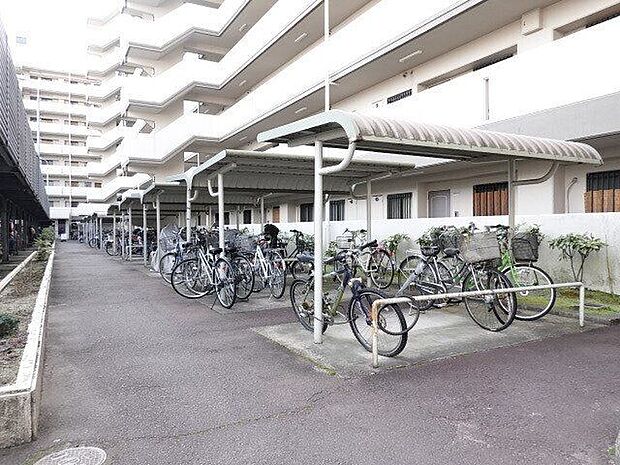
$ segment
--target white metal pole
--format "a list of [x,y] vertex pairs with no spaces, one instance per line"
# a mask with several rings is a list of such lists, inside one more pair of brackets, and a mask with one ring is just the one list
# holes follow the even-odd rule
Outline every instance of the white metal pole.
[[99,221],[99,247],[101,250],[103,243],[103,218],[100,218]]
[[191,199],[192,195],[191,191],[191,187],[192,186],[188,185],[186,191],[186,213],[185,211],[186,217],[186,226],[187,236],[188,240],[189,240],[191,228],[191,204],[192,200]]
[[217,176],[218,180],[218,224],[219,246],[222,250],[222,257],[224,254],[224,189],[223,174],[219,172]]
[[508,195],[509,199],[508,212],[508,218],[509,226],[512,230],[515,225],[515,219],[516,197],[515,199],[516,189],[515,183],[516,179],[516,167],[514,158],[509,158],[508,163]]
[[130,261],[132,260],[133,248],[133,238],[132,213],[132,209],[130,206],[128,209],[128,243],[129,247],[128,256]]
[[239,206],[237,206],[236,211],[236,229],[239,230],[240,230],[239,212]]
[[366,195],[366,213],[367,219],[366,217],[367,241],[372,240],[372,183],[370,179],[366,183],[367,192]]
[[261,197],[260,200],[260,207],[261,213],[260,211],[261,221],[261,227],[260,231],[261,233],[263,232],[266,220],[265,217],[264,198],[265,197]]
[[584,327],[585,313],[585,286],[582,284],[579,288],[579,323],[580,327]]
[[156,231],[157,239],[157,246],[159,249],[160,245],[160,241],[161,223],[160,202],[160,193],[158,193],[156,197],[156,223],[157,233]]
[[125,233],[126,229],[125,220],[125,214],[122,210],[121,213],[121,239],[122,237],[121,244],[121,255],[123,259],[125,258],[126,254],[126,238]]
[[325,71],[325,78],[324,85],[325,89],[324,93],[325,103],[324,101],[325,111],[330,111],[330,92],[329,59],[329,52],[328,48],[330,33],[330,21],[329,0],[324,0],[324,49]]
[[117,225],[116,224],[116,214],[114,211],[113,216],[113,225],[112,232],[113,250],[113,254],[116,255],[117,253],[117,245],[116,241],[117,237],[116,230]]
[[315,235],[314,250],[314,340],[314,344],[321,344],[323,339],[322,335],[323,319],[322,306],[323,284],[322,272],[323,270],[323,236],[322,232],[323,222],[323,179],[321,174],[323,153],[323,141],[315,141],[314,180],[314,231]]
[[146,268],[148,266],[147,247],[147,204],[143,203],[143,244],[142,251],[143,249],[143,263]]

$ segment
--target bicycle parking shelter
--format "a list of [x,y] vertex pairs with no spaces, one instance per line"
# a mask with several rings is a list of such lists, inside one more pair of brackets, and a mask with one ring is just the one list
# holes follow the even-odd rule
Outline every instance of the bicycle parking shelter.
[[[359,151],[381,154],[386,163],[396,158],[422,157],[470,162],[488,162],[507,161],[509,227],[515,227],[515,187],[541,183],[551,178],[561,164],[586,164],[599,165],[603,163],[601,156],[594,148],[582,143],[508,134],[475,129],[465,129],[431,124],[417,123],[337,110],[330,110],[258,134],[257,140],[261,143],[286,144],[290,147],[314,145],[313,167],[314,195],[314,232],[315,236],[314,269],[321,269],[323,261],[323,197],[325,190],[324,178],[345,175],[360,157]],[[547,160],[550,164],[548,171],[536,179],[517,180],[516,166],[517,160]],[[322,343],[323,313],[320,305],[315,307],[314,343]],[[332,161],[323,153],[326,147],[346,150],[346,155],[336,163],[325,167],[324,163]],[[323,291],[322,280],[316,279],[314,287],[314,302],[321,302]],[[370,199],[372,178],[366,179],[368,197]],[[376,316],[377,306],[373,305],[373,317],[376,336]],[[568,283],[581,285],[579,294],[583,294],[583,285],[579,283]],[[373,352],[373,365],[375,361],[377,352]],[[393,298],[387,303],[398,303]],[[367,212],[367,222],[371,215]],[[581,319],[583,310],[579,309]],[[332,187],[328,180],[327,187]]]

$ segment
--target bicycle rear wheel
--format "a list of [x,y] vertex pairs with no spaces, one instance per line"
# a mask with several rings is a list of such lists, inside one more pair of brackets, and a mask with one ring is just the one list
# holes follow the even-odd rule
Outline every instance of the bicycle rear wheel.
[[[518,320],[532,321],[543,317],[552,309],[555,304],[556,298],[556,289],[544,289],[532,291],[523,291],[516,293],[517,309],[515,317]],[[533,265],[523,264],[517,264],[510,268],[504,269],[504,274],[510,282],[512,287],[523,287],[530,286],[549,285],[553,284],[551,277],[543,270]]]
[[[387,297],[379,291],[370,289],[365,289],[354,295],[349,304],[348,313],[348,318],[351,329],[358,342],[368,351],[372,352],[372,329],[371,310],[373,301]],[[387,357],[394,357],[401,353],[405,347],[408,339],[407,326],[404,315],[398,305],[390,305],[383,308],[379,315],[380,320],[379,328],[384,328],[398,335],[391,335],[379,329],[378,336],[378,354]]]
[[187,259],[177,264],[171,274],[171,284],[176,293],[184,297],[190,299],[197,299],[213,292],[213,287],[210,282],[205,270],[198,259]]
[[375,249],[370,255],[368,263],[370,277],[375,286],[380,289],[387,289],[392,284],[395,273],[395,267],[391,257],[384,249]]
[[[290,298],[292,307],[296,317],[304,329],[312,332],[314,329],[314,324],[315,320],[314,315],[314,280],[309,280],[297,279],[292,282],[290,289]],[[323,334],[326,330],[328,325],[324,321],[322,330]]]
[[279,299],[284,295],[286,284],[286,264],[284,260],[278,252],[272,251],[270,254],[268,259],[269,263],[268,267],[269,271],[269,275],[268,282],[271,294],[275,299]]
[[[472,297],[464,297],[464,301],[467,312],[477,325],[489,331],[498,332],[504,330],[513,322],[516,312],[516,299],[514,293],[498,293],[500,294],[487,295]],[[500,290],[511,287],[511,283],[503,274],[496,270],[484,268],[476,268],[463,279],[462,291]]]
[[302,262],[298,260],[295,260],[290,263],[289,268],[293,279],[306,279],[312,274],[313,268],[313,264],[308,262]]
[[254,285],[255,278],[252,264],[245,256],[237,255],[232,260],[233,269],[234,269],[236,277],[236,290],[237,298],[242,299],[246,299],[251,295]]

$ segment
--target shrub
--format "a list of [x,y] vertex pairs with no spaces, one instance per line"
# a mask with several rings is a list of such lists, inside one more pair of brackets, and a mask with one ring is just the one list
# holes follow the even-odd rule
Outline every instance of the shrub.
[[584,268],[585,262],[592,252],[597,252],[608,244],[590,234],[577,234],[573,233],[560,236],[552,240],[549,245],[553,249],[558,249],[561,253],[561,259],[568,259],[570,262],[571,269],[575,281],[583,282]]
[[42,261],[47,260],[51,252],[52,245],[54,241],[55,237],[55,233],[53,227],[48,227],[43,229],[39,235],[35,240],[34,244],[38,251],[37,256],[37,260]]
[[395,256],[399,246],[402,242],[410,239],[409,235],[405,234],[397,233],[386,238],[383,242],[386,248],[392,256]]
[[19,320],[13,316],[5,313],[0,313],[0,339],[8,337],[16,331],[19,324]]

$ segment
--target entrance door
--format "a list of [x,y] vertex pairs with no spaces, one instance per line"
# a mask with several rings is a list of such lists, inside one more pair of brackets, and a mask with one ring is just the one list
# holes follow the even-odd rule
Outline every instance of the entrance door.
[[428,210],[430,218],[435,218],[450,217],[451,206],[450,205],[450,190],[443,190],[439,191],[428,191]]
[[272,223],[279,223],[280,221],[280,207],[278,206],[272,208]]

